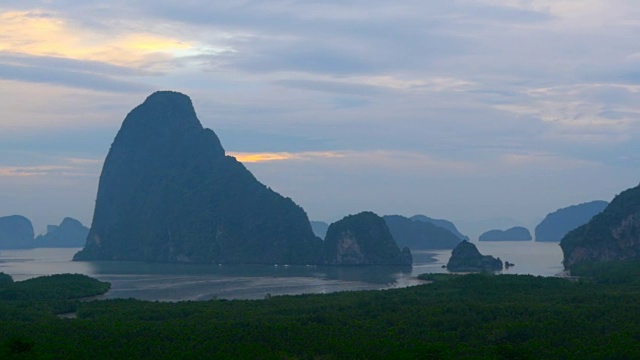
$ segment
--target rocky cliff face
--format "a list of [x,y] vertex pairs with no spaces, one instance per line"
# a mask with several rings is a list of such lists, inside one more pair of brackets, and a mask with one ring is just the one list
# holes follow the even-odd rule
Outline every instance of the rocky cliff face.
[[29,248],[33,247],[34,237],[34,230],[31,221],[25,217],[20,215],[12,215],[10,216],[0,217],[0,249],[12,249]]
[[570,231],[584,225],[596,215],[604,210],[608,206],[608,202],[604,201],[592,201],[559,209],[554,212],[547,215],[540,224],[535,227],[535,241],[546,242],[560,242],[563,237]]
[[529,241],[533,239],[528,229],[519,226],[504,230],[491,230],[484,233],[479,236],[479,241]]
[[315,264],[321,261],[321,241],[313,234],[306,213],[290,199],[284,197],[257,181],[251,173],[233,157],[227,156],[217,136],[212,130],[203,128],[198,119],[189,98],[181,93],[165,91],[153,94],[127,115],[113,143],[105,161],[100,180],[93,220],[84,249],[75,255],[74,260],[128,260],[162,262]]
[[640,259],[640,186],[626,190],[615,197],[605,210],[595,216],[587,223],[568,233],[560,243],[564,256],[563,262],[566,269],[570,269],[575,264],[586,261],[607,261],[633,259]]
[[497,271],[498,271],[503,269],[503,263],[499,258],[495,258],[489,255],[483,255],[480,253],[475,245],[467,241],[463,241],[453,249],[452,254],[448,262],[447,267],[448,271],[461,272]]
[[63,220],[59,226],[49,225],[47,233],[44,235],[39,235],[35,240],[35,247],[83,247],[86,241],[89,229],[81,224],[78,220],[68,217],[63,219]]
[[323,251],[325,263],[331,265],[412,265],[411,251],[407,248],[400,250],[393,238],[384,220],[372,212],[363,212],[356,215],[350,215],[330,225],[325,239]]
[[462,240],[445,228],[437,226],[430,222],[417,221],[398,215],[390,215],[383,217],[392,235],[399,247],[407,247],[411,249],[452,249]]

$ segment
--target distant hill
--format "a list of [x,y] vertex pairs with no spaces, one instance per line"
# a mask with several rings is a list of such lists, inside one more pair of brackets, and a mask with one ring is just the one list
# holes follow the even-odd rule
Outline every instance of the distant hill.
[[400,250],[383,218],[371,212],[363,212],[355,215],[350,215],[330,225],[323,246],[324,262],[330,265],[412,265],[411,251],[407,248]]
[[459,232],[455,225],[450,221],[442,219],[436,219],[423,215],[413,215],[410,219],[414,221],[426,222],[431,223],[437,226],[445,229],[449,231],[455,235],[461,240],[469,239],[468,237]]
[[491,230],[484,233],[479,237],[479,241],[529,241],[533,239],[528,229],[518,226],[505,230]]
[[560,243],[564,257],[563,264],[567,270],[576,264],[591,261],[608,261],[632,259],[640,260],[640,185],[624,191],[615,197],[607,207],[585,224],[567,233]]
[[35,240],[35,247],[82,247],[85,245],[89,229],[81,224],[78,220],[68,217],[63,219],[60,225],[48,225],[46,234],[37,236]]
[[521,226],[523,222],[510,217],[495,217],[483,219],[475,220],[458,221],[457,225],[465,235],[469,236],[472,239],[476,239],[483,233],[487,231],[487,229],[506,229],[517,226]]
[[26,217],[19,215],[12,215],[10,216],[0,217],[0,249],[13,249],[32,248],[34,241],[34,230],[31,221]]
[[188,96],[177,92],[161,91],[151,95],[127,115],[110,148],[101,173],[92,225],[84,248],[74,256],[74,260],[121,260],[163,262],[209,263],[304,264],[320,264],[322,241],[313,234],[307,215],[304,210],[289,198],[282,196],[261,183],[235,157],[227,156],[217,136],[212,130],[203,128]]
[[399,215],[388,215],[383,217],[389,229],[399,247],[407,247],[414,250],[423,249],[452,249],[462,240],[444,227],[437,226],[430,222],[416,221],[410,219]]
[[329,226],[330,225],[325,222],[321,221],[310,221],[311,226],[314,233],[314,234],[322,239],[324,239],[326,235]]
[[580,226],[585,224],[597,214],[601,212],[607,207],[609,203],[605,201],[592,201],[559,209],[547,215],[535,228],[535,241],[544,242],[560,242],[563,237],[570,231]]

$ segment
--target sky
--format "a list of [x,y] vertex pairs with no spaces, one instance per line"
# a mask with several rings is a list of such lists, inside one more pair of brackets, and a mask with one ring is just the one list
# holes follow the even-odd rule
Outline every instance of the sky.
[[21,214],[31,219],[38,234],[68,215],[90,225],[102,163],[125,115],[155,90],[174,90],[190,95],[202,125],[215,130],[228,153],[237,157],[259,180],[302,206],[313,220],[333,221],[368,209],[379,214],[424,215],[452,220],[463,230],[476,231],[479,226],[522,225],[532,228],[548,213],[562,207],[593,200],[607,200],[640,182],[640,4],[637,0],[451,0],[409,1],[347,0],[336,1],[166,0],[142,1],[1,0],[0,13],[0,215]]

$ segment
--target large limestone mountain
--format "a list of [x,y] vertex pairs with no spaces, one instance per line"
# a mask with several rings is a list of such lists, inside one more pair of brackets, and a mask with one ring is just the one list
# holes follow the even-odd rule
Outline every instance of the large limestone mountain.
[[323,249],[325,263],[331,265],[412,265],[412,258],[410,250],[406,247],[400,251],[383,218],[372,212],[363,212],[355,215],[350,215],[330,225],[327,232]]
[[12,215],[8,216],[0,217],[0,249],[16,249],[29,248],[33,247],[34,237],[34,230],[31,221],[25,217],[20,215]]
[[163,262],[298,264],[308,264],[320,262],[322,241],[314,236],[306,212],[290,199],[282,196],[262,184],[234,157],[227,156],[217,136],[212,130],[203,128],[188,96],[175,92],[163,91],[154,93],[127,115],[113,143],[105,161],[100,180],[93,220],[84,249],[75,255],[74,260],[125,260]]
[[587,223],[569,232],[562,240],[560,244],[564,257],[563,263],[565,268],[569,269],[575,264],[586,261],[605,261],[635,259],[640,259],[640,185],[624,191],[615,197],[609,205],[600,213],[596,215]]
[[535,228],[535,241],[540,242],[558,242],[570,231],[580,226],[585,224],[596,215],[604,210],[608,206],[608,202],[604,201],[592,201],[559,209],[547,215]]

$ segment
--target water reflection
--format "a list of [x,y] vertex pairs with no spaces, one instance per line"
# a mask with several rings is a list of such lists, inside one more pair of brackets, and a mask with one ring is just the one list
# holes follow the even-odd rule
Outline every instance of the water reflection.
[[[147,300],[175,301],[182,300],[204,300],[214,298],[241,299],[263,299],[267,294],[274,295],[312,293],[323,293],[354,290],[371,290],[410,286],[422,283],[415,278],[419,274],[431,272],[447,272],[442,267],[448,260],[452,250],[422,251],[413,251],[414,267],[374,266],[359,267],[236,265],[185,264],[172,264],[129,262],[71,262],[71,258],[80,249],[31,249],[27,250],[4,250],[0,252],[0,271],[11,275],[17,281],[39,276],[60,273],[81,273],[111,282],[112,288],[103,298],[135,298]],[[561,252],[557,244],[516,242],[512,243],[478,243],[478,248],[482,253],[498,256],[517,265],[504,273],[525,273],[537,275],[550,276],[561,271]]]

